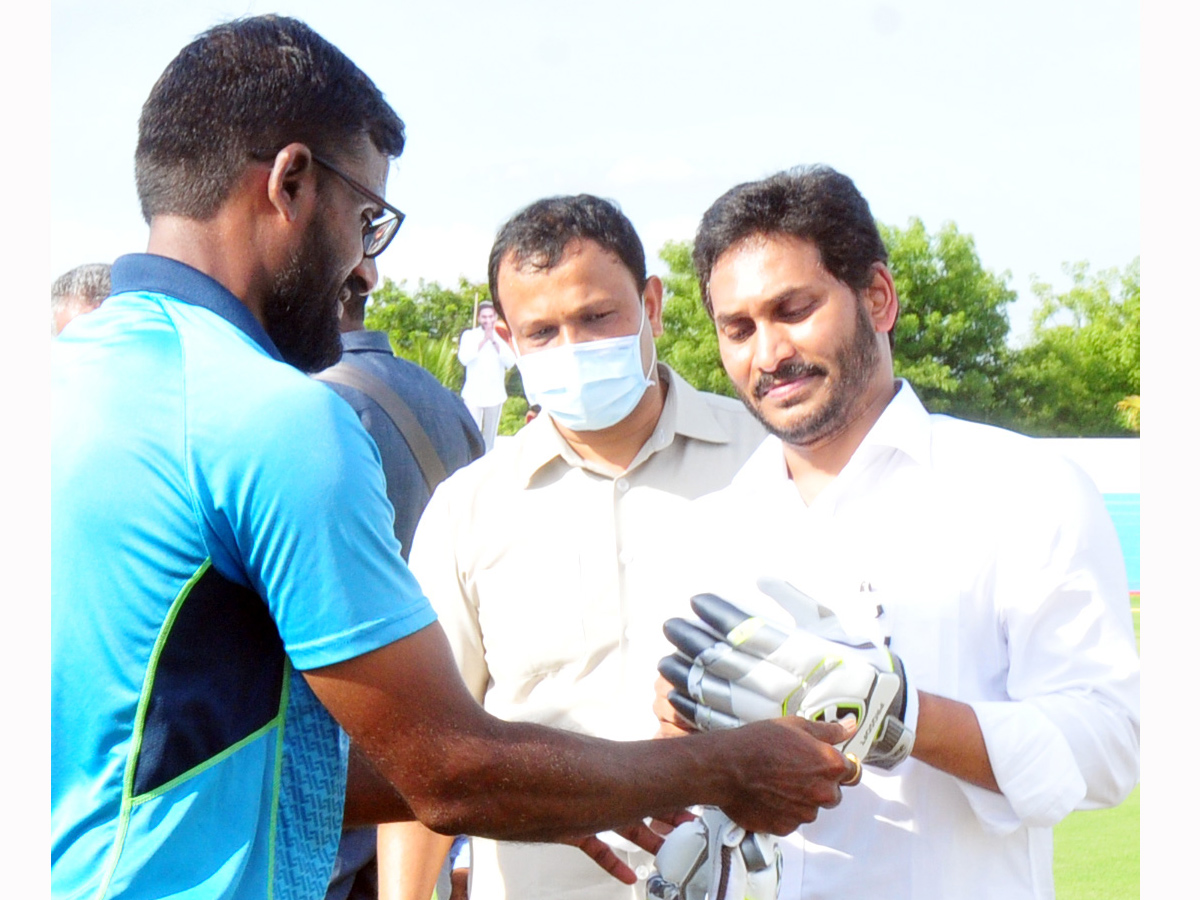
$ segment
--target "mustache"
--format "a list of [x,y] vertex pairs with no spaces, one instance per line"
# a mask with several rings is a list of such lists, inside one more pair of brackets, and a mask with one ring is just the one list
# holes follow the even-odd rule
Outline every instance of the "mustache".
[[761,374],[756,381],[753,390],[753,394],[756,399],[760,400],[776,385],[802,377],[827,375],[828,371],[824,367],[799,361],[791,361],[780,365],[774,372]]

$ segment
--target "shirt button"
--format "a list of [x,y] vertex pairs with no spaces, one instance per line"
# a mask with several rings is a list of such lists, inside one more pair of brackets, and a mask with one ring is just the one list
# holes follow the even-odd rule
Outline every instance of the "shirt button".
[[629,489],[629,485],[628,480],[624,478],[621,478],[616,481],[616,487],[620,492],[625,492]]
[[630,551],[626,550],[621,552],[619,555],[619,562],[623,565],[628,565],[632,562],[634,554]]

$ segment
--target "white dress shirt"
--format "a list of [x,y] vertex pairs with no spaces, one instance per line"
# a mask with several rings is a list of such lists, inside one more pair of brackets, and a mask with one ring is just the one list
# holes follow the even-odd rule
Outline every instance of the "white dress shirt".
[[786,612],[753,587],[759,576],[780,577],[836,611],[859,632],[875,629],[904,663],[910,687],[969,703],[978,718],[1001,794],[979,788],[910,758],[889,773],[868,767],[859,786],[845,789],[842,803],[786,839],[782,898],[1052,898],[1052,828],[1071,811],[1119,804],[1136,783],[1139,770],[1139,668],[1121,550],[1101,497],[1083,471],[1030,439],[1010,432],[926,412],[906,382],[901,388],[841,473],[807,507],[789,479],[779,439],[768,437],[727,489],[693,505],[686,533],[694,535],[676,571],[689,572],[687,594],[710,590],[755,611],[788,621]]
[[465,379],[461,394],[464,403],[469,407],[484,408],[503,405],[506,399],[505,374],[515,363],[515,356],[508,344],[497,335],[493,334],[493,341],[481,344],[484,340],[484,331],[480,326],[463,332],[460,338],[458,358],[465,368]]
[[[657,369],[669,387],[659,424],[623,475],[615,478],[581,459],[562,438],[547,415],[540,416],[485,457],[454,474],[437,489],[418,526],[409,564],[436,609],[468,688],[490,713],[508,720],[533,722],[621,741],[653,738],[658,724],[652,710],[656,664],[669,648],[661,628],[670,611],[665,597],[643,589],[655,576],[664,529],[693,498],[724,486],[766,434],[737,400],[699,392],[662,364]],[[575,847],[501,843],[475,838],[472,843],[472,899],[623,900],[644,896],[644,880],[633,889],[617,882]],[[651,857],[637,850],[624,856],[633,866],[650,864]]]

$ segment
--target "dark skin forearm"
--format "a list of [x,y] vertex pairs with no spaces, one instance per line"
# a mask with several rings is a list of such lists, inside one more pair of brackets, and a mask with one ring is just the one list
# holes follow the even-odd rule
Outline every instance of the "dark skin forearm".
[[339,664],[305,673],[315,692],[369,758],[377,772],[400,793],[420,820],[440,833],[470,833],[503,839],[548,840],[630,824],[648,816],[666,817],[686,806],[700,803],[719,806],[749,830],[788,833],[840,800],[840,783],[852,776],[855,767],[830,745],[849,736],[840,725],[807,723],[796,719],[757,723],[734,732],[701,735],[679,741],[614,743],[527,724],[503,722],[485,714],[463,686],[440,628],[434,625],[387,647]]
[[352,744],[350,749],[343,819],[343,830],[386,822],[404,822],[414,820],[415,816],[404,797],[380,774],[356,745]]

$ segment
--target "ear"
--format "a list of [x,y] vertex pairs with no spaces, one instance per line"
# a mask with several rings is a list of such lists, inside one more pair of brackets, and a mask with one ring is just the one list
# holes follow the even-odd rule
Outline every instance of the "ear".
[[869,316],[877,333],[886,333],[892,329],[898,316],[898,299],[892,275],[886,265],[878,261],[872,264],[873,273],[871,282],[861,295]]
[[498,318],[494,327],[495,333],[504,341],[513,347],[513,341],[511,333],[505,321]]
[[652,275],[648,278],[643,294],[643,299],[648,320],[652,330],[652,335],[656,338],[661,336],[663,332],[662,319],[663,297],[663,287],[660,277]]
[[281,216],[291,223],[299,219],[305,210],[314,204],[316,195],[315,166],[310,149],[304,143],[292,143],[281,149],[276,155],[267,182],[267,192],[268,200]]

